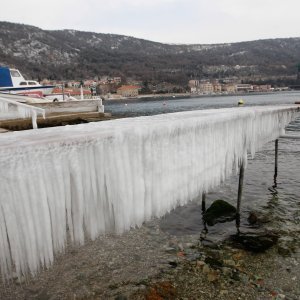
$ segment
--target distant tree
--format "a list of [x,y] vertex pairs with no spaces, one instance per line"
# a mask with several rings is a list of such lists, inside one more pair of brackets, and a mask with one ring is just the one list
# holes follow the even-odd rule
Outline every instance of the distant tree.
[[141,94],[148,94],[152,93],[152,91],[149,87],[149,83],[147,80],[143,82],[143,85],[140,91]]

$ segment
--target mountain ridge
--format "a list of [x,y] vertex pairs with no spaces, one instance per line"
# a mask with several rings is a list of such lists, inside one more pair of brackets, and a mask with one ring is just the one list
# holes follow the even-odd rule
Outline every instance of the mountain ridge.
[[277,77],[289,78],[295,75],[300,58],[300,37],[292,38],[265,39],[233,43],[203,44],[167,44],[123,35],[104,33],[99,33],[69,29],[59,30],[44,30],[35,26],[5,22],[0,22],[0,64],[13,66],[19,69],[29,77],[36,78],[65,79],[81,79],[104,75],[113,76],[121,76],[125,78],[133,78],[137,80],[159,82],[164,81],[184,85],[190,78],[221,78],[234,76],[256,80]]

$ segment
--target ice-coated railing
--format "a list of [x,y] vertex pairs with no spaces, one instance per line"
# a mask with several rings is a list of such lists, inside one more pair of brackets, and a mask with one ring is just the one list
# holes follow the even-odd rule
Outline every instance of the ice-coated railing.
[[17,112],[21,119],[22,118],[30,118],[31,116],[32,121],[32,125],[34,129],[37,129],[37,115],[40,113],[45,119],[45,111],[44,109],[25,104],[11,99],[7,99],[3,97],[0,96],[0,113],[5,113],[9,112],[10,106],[13,106],[17,108]]
[[64,251],[68,235],[73,243],[83,244],[86,237],[94,239],[100,235],[109,232],[121,233],[154,217],[160,217],[177,206],[182,205],[217,186],[236,170],[240,161],[247,162],[247,153],[253,155],[264,144],[279,137],[284,131],[285,126],[294,118],[297,110],[297,106],[272,106],[270,107],[245,107],[184,112],[77,125],[42,129],[35,131],[11,132],[0,136],[0,268],[4,278],[8,278],[13,270],[19,275],[31,273],[35,275],[42,266],[48,267],[53,261],[55,253]]

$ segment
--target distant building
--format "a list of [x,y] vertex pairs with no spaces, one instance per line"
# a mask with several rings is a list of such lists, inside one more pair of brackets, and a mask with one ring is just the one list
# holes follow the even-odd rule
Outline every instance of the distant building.
[[223,91],[225,91],[227,93],[236,93],[237,89],[236,91],[236,85],[232,84],[227,84],[223,85]]
[[236,91],[239,92],[249,92],[253,90],[253,86],[249,84],[237,84],[236,87]]
[[241,82],[239,78],[234,76],[235,77],[227,77],[220,80],[225,84],[230,84],[239,83]]
[[198,80],[189,80],[188,86],[191,88],[199,87],[200,83],[200,81]]
[[80,82],[76,81],[70,81],[67,83],[68,87],[76,88],[80,88]]
[[191,93],[194,94],[198,94],[199,91],[198,90],[196,87],[190,87]]
[[87,87],[93,87],[97,85],[97,82],[93,80],[85,80],[84,82],[84,86]]
[[125,97],[133,97],[138,96],[138,92],[140,88],[139,86],[129,85],[124,85],[117,89],[117,94],[122,96]]
[[199,86],[199,92],[205,94],[210,94],[214,92],[214,87],[212,83],[208,82],[201,82]]
[[222,84],[218,83],[213,83],[213,89],[214,93],[221,93],[222,91]]
[[271,85],[253,85],[253,91],[258,92],[268,92],[272,90],[272,89]]
[[122,80],[121,77],[115,77],[114,78],[113,77],[114,83],[119,84],[123,81]]
[[[62,89],[62,87],[55,87],[53,91],[54,94],[59,93],[57,94],[65,93],[66,95],[75,96],[80,96],[81,94],[81,90],[78,88],[66,88]],[[83,89],[83,95],[87,98],[91,96],[91,91],[86,89]]]

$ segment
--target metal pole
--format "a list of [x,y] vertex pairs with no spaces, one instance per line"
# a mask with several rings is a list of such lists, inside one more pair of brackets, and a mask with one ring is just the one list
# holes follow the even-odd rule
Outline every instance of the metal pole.
[[203,217],[204,214],[206,210],[206,194],[204,191],[202,194],[202,219],[204,228],[203,229],[200,235],[200,241],[203,242],[201,241],[205,240],[206,235],[208,231],[206,223]]
[[236,223],[238,231],[239,233],[240,219],[240,211],[242,195],[243,184],[244,176],[244,166],[243,161],[240,166],[239,181],[238,193],[237,204],[237,210]]
[[205,212],[206,208],[206,194],[204,191],[202,194],[202,212]]
[[278,166],[278,139],[276,139],[275,142],[275,162],[274,177],[274,183],[273,188],[276,188],[277,186],[277,182]]
[[62,82],[62,89],[63,101],[65,100],[64,87],[64,82]]

